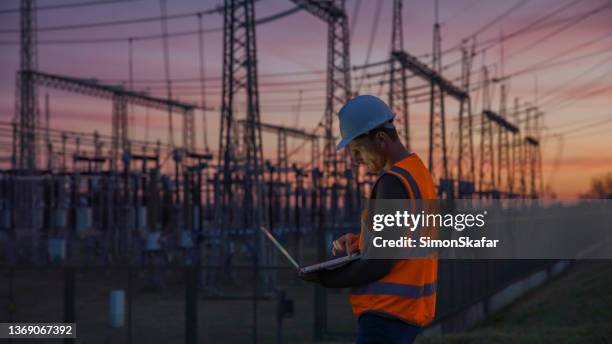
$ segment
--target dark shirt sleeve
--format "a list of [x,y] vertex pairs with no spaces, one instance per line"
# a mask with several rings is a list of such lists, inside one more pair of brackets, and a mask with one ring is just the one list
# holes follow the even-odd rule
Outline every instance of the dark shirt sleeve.
[[[372,259],[361,259],[350,263],[342,267],[332,270],[322,270],[319,275],[319,280],[323,286],[330,288],[341,288],[354,287],[371,283],[380,279],[389,273],[393,267],[394,260]],[[379,178],[372,191],[374,198],[379,199],[408,199],[409,195],[400,179],[392,174],[385,174]]]

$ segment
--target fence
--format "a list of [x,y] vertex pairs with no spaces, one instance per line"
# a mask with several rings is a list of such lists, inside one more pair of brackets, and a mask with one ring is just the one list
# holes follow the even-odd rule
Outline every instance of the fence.
[[[1,293],[6,305],[0,315],[0,322],[76,322],[78,339],[55,340],[64,343],[169,343],[198,343],[205,339],[210,342],[253,343],[296,343],[327,339],[353,340],[356,322],[350,311],[346,290],[327,290],[298,280],[292,268],[277,266],[272,267],[234,266],[230,268],[215,266],[201,266],[201,275],[195,266],[144,267],[140,266],[1,266],[0,271],[3,280]],[[440,261],[439,271],[437,317],[435,324],[444,332],[464,330],[468,321],[457,321],[457,314],[487,297],[532,273],[550,267],[554,261],[530,260],[517,261]],[[222,292],[207,289],[204,279],[214,270],[223,282]],[[267,271],[278,272],[273,287],[262,289],[260,281],[264,279]],[[118,306],[112,296],[118,290],[125,294],[125,298]],[[154,283],[156,278],[162,280],[162,284]]]

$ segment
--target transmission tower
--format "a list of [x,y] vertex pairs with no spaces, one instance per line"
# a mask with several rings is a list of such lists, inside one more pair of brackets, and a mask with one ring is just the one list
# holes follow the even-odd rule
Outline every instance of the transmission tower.
[[388,100],[389,98],[389,106],[393,109],[395,113],[400,115],[400,119],[403,129],[404,142],[407,148],[410,149],[410,136],[409,113],[408,103],[407,80],[407,76],[406,69],[402,67],[401,63],[394,58],[393,51],[404,51],[403,44],[403,27],[402,14],[403,0],[393,0],[393,7],[392,31],[391,46],[391,57],[389,91]]
[[[448,167],[446,137],[444,97],[444,90],[442,86],[432,80],[430,88],[430,116],[429,139],[429,156],[428,167],[434,178],[434,181],[439,180],[439,185],[438,189],[441,195],[452,196],[454,192],[452,182],[450,178]],[[441,54],[441,41],[440,26],[438,20],[438,0],[435,3],[435,13],[436,21],[434,25],[432,62],[432,69],[440,76],[442,71]]]
[[[474,155],[473,132],[473,122],[471,104],[471,98],[462,98],[460,101],[459,124],[459,140],[458,163],[459,198],[471,197],[475,190],[475,166]],[[462,87],[465,92],[469,94],[471,68],[475,52],[475,42],[474,40],[469,52],[465,44],[462,47],[462,70],[461,75],[462,83]]]
[[[352,97],[350,77],[349,38],[348,20],[345,10],[345,0],[320,1],[314,0],[290,0],[328,24],[326,102],[324,118],[323,179],[322,188],[331,188],[331,194],[328,198],[323,192],[319,205],[321,209],[336,215],[338,206],[338,179],[340,168],[336,152],[333,132],[335,112]],[[318,287],[315,294],[315,340],[321,340],[327,329],[327,322],[326,313],[321,311],[325,307],[325,291]],[[317,240],[317,255],[320,260],[326,259],[325,227],[332,226],[338,220],[337,216],[332,216],[326,225],[322,225],[326,219],[322,215],[319,219],[319,230]],[[356,178],[347,179],[347,183],[357,182]],[[318,147],[313,146],[313,151],[318,151]],[[346,154],[342,162],[346,163],[347,158]],[[351,190],[349,184],[346,191]]]
[[[223,214],[232,201],[232,173],[234,169],[242,168],[242,172],[244,184],[243,188],[245,216],[243,221],[256,229],[263,224],[263,207],[260,203],[263,199],[263,192],[261,183],[262,173],[263,156],[260,121],[260,114],[257,73],[254,0],[225,0],[223,13],[224,19],[223,62],[223,82],[221,112],[221,131],[219,149],[219,164],[223,177],[222,202]],[[240,91],[244,91],[246,107],[246,124],[242,143],[244,147],[244,158],[240,167],[236,162],[235,146],[232,141],[236,98]]]
[[36,129],[39,123],[39,111],[37,101],[37,90],[32,74],[37,68],[35,0],[22,0],[20,8],[20,68],[16,76],[16,108],[15,121],[18,125],[19,129],[15,131],[13,143],[19,147],[13,151],[19,156],[14,160],[17,164],[17,168],[29,171],[35,170],[37,163],[37,144]]
[[183,146],[187,151],[191,152],[195,152],[195,117],[193,111],[183,114]]
[[517,149],[519,154],[518,160],[519,162],[519,179],[520,187],[519,191],[521,199],[527,197],[528,184],[527,186],[528,168],[527,149],[528,147],[526,138],[530,129],[529,127],[531,107],[527,102],[525,105],[526,108],[525,113],[525,120],[523,130],[525,136],[519,140],[519,144]]
[[352,97],[350,78],[349,36],[348,19],[345,12],[344,0],[321,1],[311,0],[290,0],[324,21],[328,24],[328,31],[326,101],[324,120],[324,135],[323,162],[324,180],[330,185],[336,183],[336,178],[340,169],[335,147],[336,143],[333,133],[335,113]]
[[526,162],[528,166],[528,186],[529,197],[536,199],[541,193],[543,188],[541,152],[541,147],[539,137],[539,118],[542,114],[538,112],[537,107],[533,107],[527,112],[526,125],[526,135],[525,140],[526,146],[525,148]]
[[490,81],[488,71],[485,65],[483,69],[482,95],[483,93],[483,111],[481,117],[480,158],[479,181],[479,191],[482,196],[491,194],[495,189],[495,170],[494,145],[493,124],[486,112],[490,111],[491,106]]
[[[510,189],[510,142],[509,131],[504,126],[498,125],[498,153],[497,176],[497,181],[496,183],[499,190],[504,190],[504,183],[506,192]],[[500,108],[499,115],[501,119],[505,119],[507,110],[506,107],[507,91],[506,86],[503,82],[500,87]]]
[[111,148],[112,162],[112,168],[115,172],[118,168],[118,163],[121,159],[122,152],[126,150],[128,142],[128,104],[126,98],[120,94],[113,95],[112,130],[112,144]]
[[[508,191],[511,197],[513,198],[517,196],[517,187],[516,183],[517,179],[517,174],[523,173],[520,169],[521,163],[521,136],[519,132],[515,132],[512,136],[511,153],[511,161],[509,173],[509,187]],[[518,127],[520,122],[519,99],[515,97],[514,104],[514,108],[512,116],[512,120]]]

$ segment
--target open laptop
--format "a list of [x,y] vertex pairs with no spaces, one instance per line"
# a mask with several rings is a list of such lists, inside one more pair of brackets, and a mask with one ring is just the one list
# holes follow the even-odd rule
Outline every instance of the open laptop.
[[298,263],[278,241],[272,234],[269,230],[263,227],[259,227],[262,231],[274,244],[283,254],[299,272],[304,273],[308,273],[317,271],[322,270],[332,270],[340,267],[352,261],[359,259],[361,257],[358,253],[337,258],[333,259],[323,262],[304,267],[300,267]]

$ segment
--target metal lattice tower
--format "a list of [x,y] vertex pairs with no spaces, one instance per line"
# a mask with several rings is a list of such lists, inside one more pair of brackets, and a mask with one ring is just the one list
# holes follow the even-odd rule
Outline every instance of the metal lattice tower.
[[[315,184],[315,188],[321,186],[332,189],[328,198],[323,191],[319,205],[321,209],[329,209],[331,214],[336,214],[338,201],[338,178],[342,169],[336,153],[334,134],[334,118],[337,110],[352,97],[350,78],[349,35],[348,19],[345,10],[345,0],[329,0],[325,1],[309,0],[290,0],[328,24],[326,102],[324,117],[323,180],[322,185]],[[325,306],[325,292],[318,288],[315,294],[315,340],[321,340],[327,329],[327,321],[326,314],[320,310]],[[324,216],[321,216],[317,244],[318,259],[325,260],[325,238],[323,234],[324,228]],[[338,220],[332,216],[327,226],[333,226],[333,222]],[[349,157],[345,155],[342,162],[346,163]],[[346,181],[347,183],[356,182],[355,178]]]
[[521,198],[525,198],[527,195],[527,190],[528,188],[527,183],[528,171],[527,148],[527,142],[525,139],[530,129],[528,124],[530,116],[531,108],[528,103],[524,105],[526,105],[525,116],[525,124],[523,130],[525,136],[520,139],[518,148],[519,156],[518,161],[519,159],[519,180],[520,188],[519,190]]
[[16,76],[16,108],[15,121],[18,126],[12,143],[19,146],[14,150],[17,155],[15,161],[17,164],[17,168],[31,171],[36,169],[37,163],[37,141],[36,130],[39,123],[39,111],[37,101],[37,89],[31,72],[37,70],[36,31],[36,23],[35,0],[22,0],[20,8],[20,68]]
[[[171,100],[173,98],[172,89],[172,84],[170,64],[170,52],[168,39],[167,20],[167,0],[160,0],[160,13],[161,17],[162,39],[162,43],[164,59],[164,69],[166,92],[167,99]],[[173,115],[172,107],[167,108],[168,122],[168,142],[173,148],[175,144],[174,140]]]
[[279,180],[283,183],[285,183],[289,180],[287,175],[289,168],[288,157],[287,136],[287,132],[284,130],[278,130],[277,157],[277,165],[279,169]]
[[526,121],[526,134],[525,141],[526,145],[525,150],[526,163],[528,166],[528,186],[529,197],[536,199],[543,190],[541,151],[541,147],[539,137],[539,118],[542,114],[535,107],[528,110]]
[[484,66],[483,71],[483,85],[482,89],[483,99],[483,111],[481,117],[480,158],[479,181],[479,193],[484,194],[495,190],[495,169],[494,146],[493,123],[487,118],[486,113],[491,107],[490,81],[488,73],[488,69]]
[[[511,197],[515,197],[518,188],[516,184],[517,178],[517,173],[523,173],[520,171],[521,161],[521,137],[519,132],[515,132],[512,136],[511,151],[511,161],[509,173],[509,187],[508,192],[510,193]],[[517,126],[520,122],[519,99],[515,97],[514,104],[514,108],[512,116],[512,119]]]
[[195,151],[195,117],[193,111],[190,111],[183,114],[183,148],[190,152]]
[[[459,198],[468,197],[474,192],[475,174],[475,161],[473,135],[473,121],[471,105],[471,98],[462,98],[460,101],[459,124],[459,141],[458,162]],[[475,44],[474,40],[469,52],[465,45],[462,46],[462,69],[461,76],[463,89],[467,94],[469,91],[471,70],[473,59],[475,55]]]
[[[244,205],[247,213],[244,220],[256,228],[263,224],[263,206],[258,204],[263,199],[261,187],[263,156],[260,121],[260,115],[257,70],[254,0],[225,0],[223,13],[224,17],[223,62],[223,83],[221,113],[221,131],[219,149],[219,165],[223,176],[222,205],[223,209],[231,205],[232,197],[232,173],[235,168],[241,167],[244,184]],[[244,155],[241,166],[236,164],[236,148],[232,140],[236,109],[236,99],[240,91],[244,92],[246,107],[246,124],[243,137]]]
[[[510,142],[509,131],[502,126],[498,126],[498,153],[497,176],[497,180],[496,185],[500,190],[504,190],[504,183],[506,192],[510,189]],[[506,85],[502,83],[500,90],[500,107],[499,114],[502,119],[506,119],[506,106],[507,92]]]
[[112,165],[116,170],[122,151],[128,150],[129,144],[128,104],[132,104],[142,106],[148,108],[154,108],[162,110],[175,109],[183,115],[194,112],[195,105],[171,100],[153,97],[142,93],[129,90],[121,86],[103,84],[92,80],[69,77],[34,71],[25,71],[20,73],[22,79],[28,78],[34,86],[41,86],[112,100],[113,104],[112,125],[112,136],[111,149]]
[[[429,139],[429,154],[428,167],[434,178],[434,181],[441,181],[445,183],[450,179],[447,156],[446,132],[445,121],[444,90],[442,86],[432,80],[430,88],[430,116]],[[440,75],[442,70],[441,55],[441,41],[440,26],[438,22],[438,3],[437,0],[435,5],[436,21],[434,25],[432,63],[432,69]]]
[[279,199],[284,196],[284,213],[281,212],[281,206],[277,210],[279,215],[283,214],[283,225],[286,225],[289,219],[289,216],[288,212],[289,208],[286,204],[290,204],[290,189],[289,170],[287,136],[287,132],[281,129],[278,133],[277,161],[278,181],[280,186],[279,193]]
[[112,164],[113,170],[117,170],[119,161],[121,160],[121,155],[128,145],[128,105],[126,98],[119,94],[113,95],[112,131],[112,144],[111,148]]
[[409,113],[408,102],[407,79],[406,69],[402,67],[401,63],[394,58],[393,51],[403,51],[403,27],[402,14],[403,0],[393,0],[393,7],[392,31],[391,46],[389,93],[388,97],[389,105],[394,112],[399,115],[403,130],[404,142],[407,148],[410,149],[410,136]]
[[317,1],[313,0],[290,0],[312,14],[328,23],[326,103],[324,118],[324,127],[323,170],[326,182],[330,185],[335,183],[340,168],[335,147],[336,142],[333,133],[335,114],[345,102],[351,98],[349,41],[348,19],[345,11],[344,0]]

